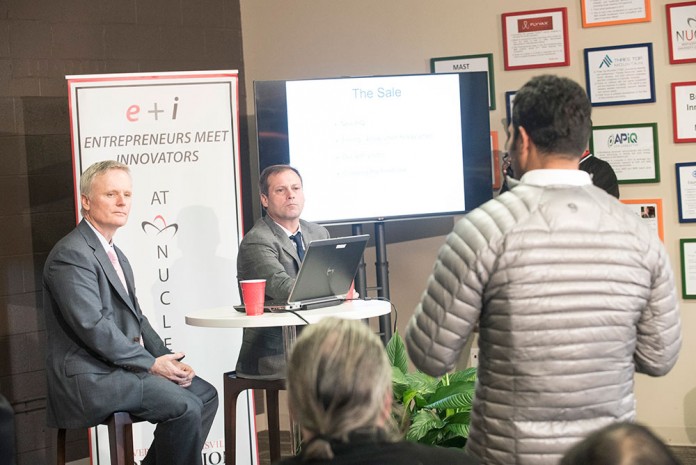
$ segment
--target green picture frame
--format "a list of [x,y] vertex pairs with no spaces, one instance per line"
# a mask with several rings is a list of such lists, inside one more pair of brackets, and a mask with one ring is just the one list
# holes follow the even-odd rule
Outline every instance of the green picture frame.
[[684,238],[680,240],[680,262],[682,293],[682,298],[691,300],[696,298],[696,238]]
[[609,163],[615,171],[619,184],[656,183],[660,181],[659,146],[658,138],[657,122],[645,123],[595,126],[592,127],[590,143],[590,150],[593,155]]
[[431,73],[445,73],[482,71],[487,72],[489,93],[489,110],[496,110],[496,104],[494,77],[493,56],[492,52],[486,54],[466,55],[446,57],[438,57],[430,59],[430,69]]

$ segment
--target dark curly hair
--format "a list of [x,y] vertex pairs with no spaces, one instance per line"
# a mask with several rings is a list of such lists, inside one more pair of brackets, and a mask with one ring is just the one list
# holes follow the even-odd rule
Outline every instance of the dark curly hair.
[[591,105],[584,89],[578,84],[570,79],[551,75],[541,75],[533,78],[517,91],[514,98],[512,120],[514,141],[519,136],[519,127],[523,127],[541,154],[554,154],[571,158],[580,157],[588,145],[591,128]]

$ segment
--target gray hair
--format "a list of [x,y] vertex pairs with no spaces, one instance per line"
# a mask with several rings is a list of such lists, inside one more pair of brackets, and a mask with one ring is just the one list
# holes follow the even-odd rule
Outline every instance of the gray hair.
[[[80,178],[80,195],[88,198],[90,197],[93,182],[96,177],[112,169],[119,169],[124,171],[130,175],[130,170],[128,166],[120,162],[113,160],[103,160],[105,161],[96,162],[89,166],[82,174]],[[87,215],[85,211],[81,206],[81,213],[83,217]]]
[[350,433],[359,430],[384,428],[392,439],[396,439],[395,429],[390,430],[384,426],[391,418],[385,418],[385,399],[391,395],[391,367],[384,347],[378,336],[365,324],[359,321],[333,318],[326,318],[316,324],[304,328],[292,351],[288,368],[288,395],[292,415],[302,428],[314,436],[303,448],[303,459],[332,458],[333,454],[329,440],[336,440],[346,442]]

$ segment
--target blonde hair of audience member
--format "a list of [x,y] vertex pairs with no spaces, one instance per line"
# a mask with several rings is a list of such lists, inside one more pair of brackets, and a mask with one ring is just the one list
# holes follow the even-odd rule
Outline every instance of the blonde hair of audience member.
[[398,436],[391,420],[391,368],[382,341],[363,322],[333,318],[327,318],[316,324],[304,328],[291,353],[287,378],[290,412],[302,429],[304,440],[303,459],[332,459],[334,455],[329,441],[348,442],[349,433],[360,430],[385,430],[390,439],[397,440]]
[[560,465],[682,465],[661,439],[644,426],[639,424],[622,422],[609,425],[592,433],[569,450],[561,460]]

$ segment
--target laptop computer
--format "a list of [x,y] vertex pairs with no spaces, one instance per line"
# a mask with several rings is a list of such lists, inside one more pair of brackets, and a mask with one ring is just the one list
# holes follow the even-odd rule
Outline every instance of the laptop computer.
[[[287,303],[280,303],[264,306],[264,312],[295,310],[304,310],[335,305],[344,302],[357,271],[369,238],[369,234],[310,241],[308,245],[296,279],[289,295]],[[245,311],[244,305],[234,307],[239,311]]]

